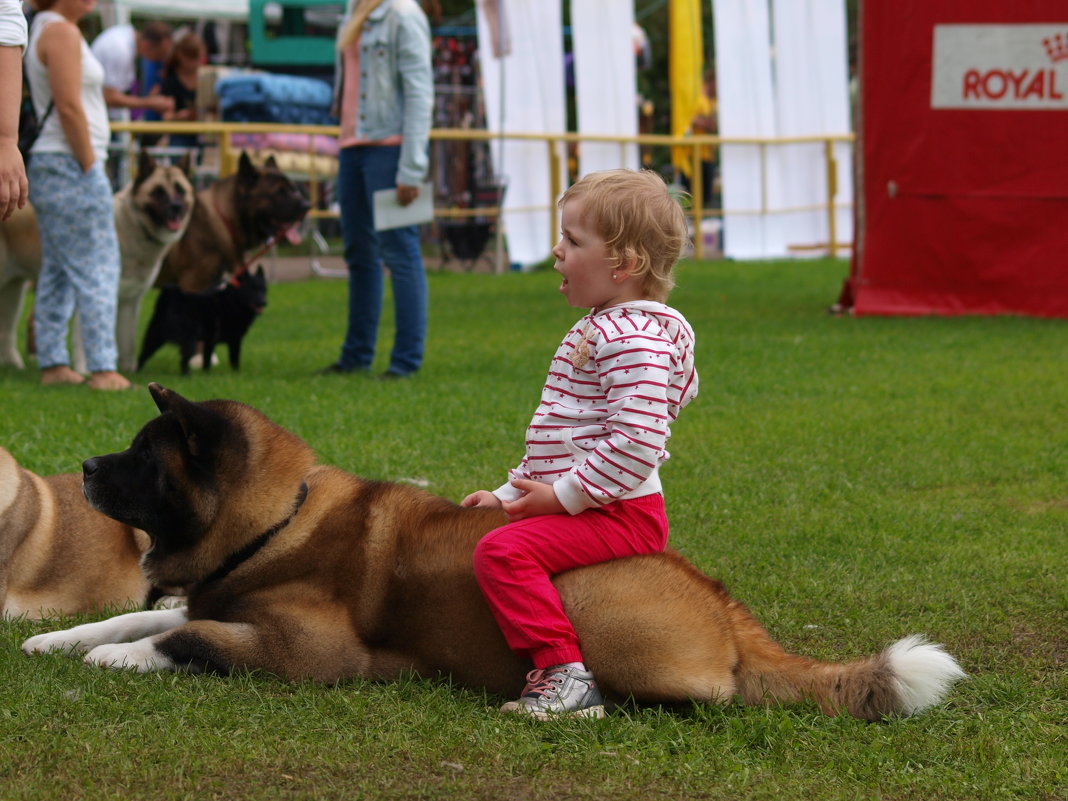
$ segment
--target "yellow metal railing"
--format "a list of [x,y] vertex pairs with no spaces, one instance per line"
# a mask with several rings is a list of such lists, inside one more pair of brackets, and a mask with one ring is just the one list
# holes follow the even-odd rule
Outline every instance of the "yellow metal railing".
[[[622,149],[629,145],[652,147],[687,147],[692,149],[692,163],[700,164],[700,148],[724,145],[748,145],[761,147],[761,164],[766,163],[767,148],[788,145],[822,143],[825,164],[827,195],[824,203],[816,207],[775,209],[775,213],[820,209],[826,214],[828,227],[827,251],[834,258],[843,245],[837,239],[836,213],[841,206],[837,200],[839,167],[834,152],[834,144],[854,142],[853,134],[774,138],[734,138],[706,135],[678,137],[668,135],[648,134],[628,137],[571,133],[505,133],[468,129],[433,129],[430,135],[432,141],[466,141],[495,142],[504,139],[522,141],[544,141],[548,149],[550,177],[550,193],[545,205],[523,210],[543,210],[550,215],[552,238],[550,248],[559,237],[559,221],[555,201],[563,191],[561,177],[568,146],[585,142],[602,143],[618,143]],[[337,136],[338,126],[296,125],[273,123],[193,122],[111,122],[112,130],[118,132],[162,134],[167,133],[201,134],[216,137],[219,144],[219,175],[224,176],[236,171],[240,148],[232,147],[231,134],[283,133],[308,135],[308,156],[316,155],[313,135]],[[705,207],[702,182],[696,179],[692,184],[690,216],[694,227],[694,257],[703,258],[702,220],[723,216],[722,209]],[[316,173],[314,158],[308,158],[311,169],[304,176],[309,183],[310,217],[331,217],[337,215],[317,208],[324,176]],[[434,217],[445,219],[478,216],[495,216],[501,212],[499,208],[437,208]],[[761,168],[761,207],[743,211],[731,210],[732,214],[764,215],[770,212],[767,201],[766,170]]]

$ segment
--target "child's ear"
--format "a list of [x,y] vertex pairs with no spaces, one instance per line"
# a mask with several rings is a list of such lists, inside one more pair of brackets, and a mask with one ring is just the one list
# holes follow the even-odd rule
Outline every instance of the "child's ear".
[[631,276],[636,264],[636,260],[632,258],[628,260],[622,260],[620,264],[613,269],[612,274],[612,280],[621,283]]

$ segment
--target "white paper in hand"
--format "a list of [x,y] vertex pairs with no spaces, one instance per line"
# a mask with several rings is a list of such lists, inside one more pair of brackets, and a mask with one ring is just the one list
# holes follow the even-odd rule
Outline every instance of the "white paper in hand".
[[405,226],[416,225],[431,222],[433,218],[433,186],[430,182],[419,185],[419,196],[406,206],[399,205],[395,186],[373,192],[373,206],[375,230],[385,230]]

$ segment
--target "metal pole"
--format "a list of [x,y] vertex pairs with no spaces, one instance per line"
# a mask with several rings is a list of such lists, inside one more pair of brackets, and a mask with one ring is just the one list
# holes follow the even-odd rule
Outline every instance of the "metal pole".
[[[498,185],[503,186],[505,173],[504,168],[504,146],[505,142],[504,133],[505,84],[504,23],[504,0],[497,0],[498,4],[497,12],[498,40],[501,44],[502,52],[498,59],[499,63],[499,101],[497,179]],[[498,210],[495,241],[496,249],[495,263],[497,274],[505,273],[503,231],[504,226],[503,215],[503,192],[498,199]]]

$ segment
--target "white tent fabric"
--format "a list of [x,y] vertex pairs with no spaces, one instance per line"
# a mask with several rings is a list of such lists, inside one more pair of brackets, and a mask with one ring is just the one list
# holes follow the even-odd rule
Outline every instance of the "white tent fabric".
[[248,0],[181,0],[100,0],[98,9],[104,17],[111,24],[128,22],[131,13],[163,17],[169,19],[184,18],[192,20],[206,18],[242,21],[248,18],[249,8]]
[[[846,30],[844,0],[714,0],[719,126],[723,137],[781,137],[848,133],[850,129],[848,82],[846,68]],[[727,256],[742,259],[767,258],[824,253],[815,247],[829,242],[827,219],[823,210],[796,210],[825,204],[827,193],[823,144],[778,146],[724,145],[721,150],[721,174],[724,210],[724,245]],[[836,215],[838,241],[848,241],[853,233],[849,207],[852,201],[851,152],[847,144],[835,148],[838,169],[838,203],[846,207]],[[774,9],[775,48],[771,48],[769,1]]]
[[[636,136],[638,132],[638,119],[636,77],[636,61],[633,44],[634,13],[632,0],[572,0],[570,9],[573,44],[577,124],[578,133],[595,135]],[[617,168],[637,169],[640,164],[638,146],[633,144],[582,142],[579,148],[579,173],[583,175],[596,171]]]
[[[482,2],[477,2],[479,49],[488,130],[496,132],[558,133],[566,130],[566,108],[564,87],[562,18],[559,0],[497,0],[505,6],[504,18],[510,33],[511,53],[499,59],[493,55],[491,31]],[[551,197],[549,154],[544,142],[507,139],[502,145],[493,141],[491,149],[497,172],[506,182],[503,219],[511,262],[527,266],[548,258],[552,245],[552,219],[556,198]],[[564,177],[565,161],[561,159],[561,181]]]
[[[719,135],[728,138],[774,137],[776,128],[771,71],[768,0],[713,0],[716,62]],[[720,162],[724,227],[724,252],[730,258],[749,259],[781,255],[786,246],[777,235],[770,216],[759,213],[773,196],[781,195],[777,183],[780,174],[776,149],[753,145],[728,144],[721,147]]]
[[[773,0],[775,53],[776,115],[779,135],[783,137],[847,133],[850,129],[847,53],[847,26],[843,0]],[[811,210],[785,212],[780,217],[780,227],[788,248],[804,256],[806,251],[819,256],[826,251],[821,246],[830,240],[827,213],[820,207],[827,201],[827,178],[824,143],[790,145],[782,148],[780,165],[783,171],[782,196],[773,200],[773,206],[791,209],[806,208]],[[841,143],[834,146],[837,165],[838,203],[852,199],[852,145]],[[849,207],[836,211],[836,240],[850,242],[852,237],[852,215]]]

